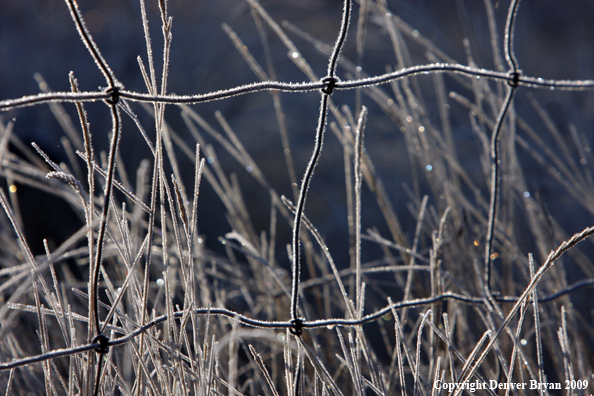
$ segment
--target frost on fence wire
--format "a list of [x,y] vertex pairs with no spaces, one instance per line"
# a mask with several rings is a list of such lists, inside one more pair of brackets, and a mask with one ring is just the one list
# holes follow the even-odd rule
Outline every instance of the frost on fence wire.
[[[115,347],[132,343],[141,355],[151,340],[146,339],[149,330],[163,323],[170,332],[174,332],[176,319],[185,325],[192,324],[197,316],[225,316],[247,326],[271,329],[284,329],[297,338],[303,350],[311,352],[305,343],[306,330],[327,327],[357,327],[392,314],[399,328],[397,310],[429,306],[419,327],[419,339],[425,323],[447,343],[447,337],[428,319],[439,302],[452,301],[484,306],[485,310],[498,319],[478,343],[455,380],[464,383],[473,380],[486,357],[496,345],[501,334],[516,330],[509,325],[519,311],[518,333],[529,301],[549,302],[594,283],[593,279],[587,279],[547,296],[537,298],[536,288],[543,276],[563,253],[594,233],[594,227],[586,228],[558,246],[537,270],[532,268],[531,280],[519,297],[500,295],[492,291],[493,255],[501,189],[501,148],[502,134],[513,106],[514,97],[519,87],[571,90],[588,90],[594,88],[594,81],[551,80],[523,75],[514,54],[514,30],[519,1],[512,1],[508,10],[503,45],[507,71],[496,71],[449,63],[435,63],[406,67],[374,77],[339,79],[337,71],[341,52],[353,23],[353,1],[345,0],[341,25],[323,78],[318,81],[298,83],[263,81],[218,91],[188,96],[167,94],[166,84],[172,20],[167,13],[167,1],[159,1],[165,47],[162,86],[158,86],[149,36],[144,2],[140,1],[147,43],[149,71],[140,63],[148,94],[126,90],[101,54],[85,25],[81,12],[74,0],[65,0],[79,35],[105,79],[106,88],[98,91],[80,91],[76,79],[71,75],[72,92],[49,92],[0,101],[1,111],[49,103],[75,103],[81,120],[85,150],[78,153],[86,162],[88,170],[88,186],[55,164],[37,147],[39,153],[53,170],[47,176],[70,185],[82,203],[87,224],[89,277],[88,282],[88,317],[82,319],[88,324],[88,342],[76,347],[51,350],[47,334],[41,325],[42,354],[0,364],[0,371],[94,350],[99,357],[86,375],[95,378],[91,392],[98,394],[104,370],[114,370],[114,366],[103,367],[106,355]],[[354,295],[349,298],[333,261],[313,223],[305,217],[306,196],[320,156],[332,96],[346,90],[358,90],[429,74],[452,74],[489,79],[506,83],[498,115],[492,126],[490,140],[490,190],[482,263],[482,294],[475,296],[441,290],[426,298],[407,298],[399,302],[386,301],[385,307],[363,316],[365,285],[362,280],[361,254],[361,186],[364,164],[364,134],[367,111],[362,106],[354,133],[354,240],[355,282]],[[255,319],[232,310],[218,307],[196,307],[194,297],[187,297],[182,311],[169,300],[164,315],[148,317],[147,307],[150,267],[154,249],[159,243],[166,247],[168,238],[186,264],[183,281],[188,289],[194,287],[193,249],[197,235],[196,215],[200,180],[206,169],[197,146],[195,153],[195,182],[192,200],[187,200],[185,189],[175,174],[170,185],[164,169],[170,142],[164,117],[165,105],[188,105],[226,99],[260,91],[297,93],[320,91],[320,107],[312,155],[303,175],[295,203],[285,197],[276,197],[293,216],[293,232],[289,252],[292,263],[291,288],[282,297],[291,300],[288,315],[270,320]],[[117,164],[123,112],[137,120],[130,107],[131,102],[152,103],[157,137],[151,150],[154,156],[152,187],[148,204],[116,180]],[[111,297],[109,306],[101,301],[99,287],[107,240],[116,229],[109,219],[118,213],[113,198],[114,190],[122,192],[148,214],[147,233],[134,258],[124,247],[117,247],[129,268],[120,293]],[[303,227],[308,230],[326,255],[345,302],[346,318],[306,319],[298,301],[305,282],[301,281]],[[48,260],[41,266],[28,247],[9,198],[0,189],[0,201],[16,234],[27,263],[31,268],[36,306],[24,306],[12,303],[11,308],[35,311],[42,324],[46,315],[55,315],[64,326],[72,317],[55,297],[42,276],[52,261],[52,255],[47,248]],[[103,100],[110,110],[112,122],[109,148],[103,170],[96,162],[83,103]],[[132,275],[144,256],[144,279],[135,285],[140,288],[140,322],[123,330],[117,327],[116,317],[126,316],[117,311],[126,287],[133,283]],[[443,243],[442,232],[448,214],[446,210],[438,235],[434,241],[435,253]],[[99,185],[104,188],[98,211],[93,201],[95,188]],[[157,241],[157,224],[166,229],[171,221],[174,233],[161,232]],[[128,219],[117,219],[117,226],[125,236]],[[43,307],[39,299],[38,284],[51,307]],[[333,380],[317,366],[315,371],[327,384]],[[427,385],[416,383],[420,378],[417,355],[414,388]],[[261,358],[250,346],[250,351],[266,375]],[[164,272],[167,297],[170,293],[167,268]],[[163,262],[168,263],[168,248],[161,251]],[[52,366],[44,362],[44,374],[48,376]],[[260,10],[258,2],[249,1],[253,10]],[[109,310],[107,316],[101,317],[100,306]],[[178,345],[186,341],[170,335]],[[136,366],[137,376],[147,367]],[[94,173],[101,174],[101,183],[96,182]],[[51,267],[56,293],[59,288]],[[360,1],[360,8],[369,7],[366,1]],[[514,359],[507,373],[511,379]],[[332,392],[338,393],[337,387],[331,386]],[[240,235],[235,238],[244,246]],[[315,367],[315,359],[308,356]],[[356,370],[346,362],[349,370]]]

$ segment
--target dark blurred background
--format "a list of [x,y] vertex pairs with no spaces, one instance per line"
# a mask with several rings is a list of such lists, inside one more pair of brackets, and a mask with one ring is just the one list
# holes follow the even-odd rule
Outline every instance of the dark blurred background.
[[[96,90],[106,83],[79,38],[63,0],[1,0],[0,5],[0,99],[16,98],[40,92],[33,74],[40,73],[54,91],[69,91],[68,73],[73,70],[82,90]],[[220,26],[225,23],[235,30],[261,64],[265,64],[264,52],[248,3],[241,0],[170,0],[169,13],[173,18],[173,39],[167,91],[182,94],[203,93],[258,81]],[[594,79],[593,45],[594,41],[594,3],[587,1],[559,1],[523,0],[519,9],[515,46],[520,67],[527,76],[561,79]],[[389,10],[422,34],[457,62],[468,64],[462,39],[469,37],[474,63],[483,68],[494,68],[484,2],[473,0],[388,0]],[[220,130],[213,112],[221,111],[278,193],[292,196],[270,94],[264,92],[193,106],[194,110]],[[138,1],[124,0],[79,0],[79,4],[92,35],[118,79],[128,90],[146,91],[136,58],[147,59]],[[346,214],[342,168],[342,148],[331,132],[327,134],[324,152],[312,184],[306,212],[327,239],[332,252],[338,262],[348,262]],[[378,107],[364,94],[363,103],[371,108],[365,143],[410,239],[414,236],[416,220],[407,208],[408,198],[401,186],[410,182],[411,171],[399,126],[378,112]],[[19,194],[25,218],[25,231],[36,253],[42,253],[41,238],[49,238],[55,247],[82,224],[61,201],[24,187]],[[343,3],[338,0],[264,0],[260,2],[277,22],[287,21],[329,45],[335,42]],[[319,93],[281,94],[299,180],[311,153],[318,114]],[[0,113],[2,120],[15,119],[14,133],[26,143],[37,142],[56,162],[67,161],[60,139],[65,134],[46,105]],[[594,94],[589,93],[533,91],[560,130],[567,131],[570,123],[591,138],[594,121]],[[594,223],[592,216],[575,205],[571,199],[533,163],[527,160],[525,168],[531,184],[570,234]],[[214,144],[225,171],[237,173],[257,232],[269,228],[270,199],[240,166]],[[200,199],[199,226],[211,249],[220,249],[217,237],[231,231],[224,217],[224,208],[211,188],[203,182]],[[362,69],[369,75],[384,73],[387,65],[397,64],[388,35],[371,17]],[[122,156],[133,186],[136,167],[150,153],[130,119],[125,119],[122,137]],[[273,32],[267,29],[278,80],[297,82],[308,80],[289,59],[287,49]],[[469,128],[467,111],[452,103],[452,121],[460,155],[476,155],[476,140]],[[106,149],[111,117],[103,103],[87,104],[96,152]],[[147,6],[158,77],[161,73],[162,39],[157,2],[149,0]],[[301,38],[288,34],[320,78],[326,74],[327,58]],[[193,146],[193,141],[174,105],[165,112],[172,127]],[[518,91],[516,110],[543,127],[526,100],[527,88]],[[363,229],[373,225],[386,230],[375,204],[365,208]],[[498,35],[502,41],[508,2],[495,2]],[[279,228],[279,261],[287,262],[284,244],[289,243],[289,226]],[[332,98],[338,105],[355,103],[353,92],[337,92]],[[193,164],[180,154],[180,164],[186,173],[188,186],[192,184]],[[356,61],[353,29],[343,56]],[[152,137],[152,123],[139,105],[133,107]],[[410,46],[415,64],[428,63],[422,50]],[[73,105],[64,106],[78,126]],[[345,71],[339,67],[338,75],[345,80]],[[430,116],[438,121],[437,110]]]

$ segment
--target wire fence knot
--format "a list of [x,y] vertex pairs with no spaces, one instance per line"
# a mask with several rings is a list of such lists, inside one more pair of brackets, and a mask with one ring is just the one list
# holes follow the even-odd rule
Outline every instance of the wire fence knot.
[[297,336],[301,336],[303,332],[303,320],[301,319],[294,319],[289,322],[294,326],[289,328],[289,331],[292,335]]
[[92,340],[92,344],[96,344],[100,345],[95,349],[96,352],[100,354],[104,354],[108,352],[109,348],[109,339],[106,335],[100,334]]
[[104,92],[110,95],[110,97],[104,100],[109,104],[112,105],[117,105],[119,101],[120,97],[120,87],[116,85],[115,85],[106,89]]
[[333,76],[327,76],[320,81],[326,85],[320,90],[325,94],[328,95],[332,94],[336,85],[340,80],[337,77]]
[[519,86],[519,82],[521,74],[522,73],[518,70],[513,70],[508,73],[508,75],[510,79],[507,80],[508,85],[513,88],[517,88]]

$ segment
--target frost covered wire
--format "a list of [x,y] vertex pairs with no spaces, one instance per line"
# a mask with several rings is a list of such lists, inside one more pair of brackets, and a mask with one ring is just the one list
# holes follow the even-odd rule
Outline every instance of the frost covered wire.
[[[350,0],[345,0],[340,32],[329,62],[327,76],[318,82],[296,84],[270,81],[245,85],[201,95],[184,96],[170,95],[152,95],[126,91],[121,87],[93,41],[85,26],[74,0],[66,0],[82,40],[108,82],[108,88],[103,91],[91,92],[62,92],[34,95],[0,102],[0,111],[50,102],[85,102],[103,100],[109,105],[112,117],[112,130],[102,212],[98,235],[98,245],[91,278],[89,321],[95,328],[97,335],[89,344],[71,348],[59,349],[35,356],[0,364],[0,371],[94,350],[100,355],[94,391],[98,393],[103,357],[108,348],[125,344],[156,326],[169,320],[186,318],[190,314],[207,316],[218,315],[234,319],[248,326],[273,329],[287,329],[295,335],[300,335],[303,330],[335,326],[352,327],[375,321],[396,309],[429,305],[440,301],[453,300],[469,304],[486,304],[486,299],[447,292],[431,298],[411,300],[389,305],[368,315],[355,319],[342,319],[334,318],[310,321],[298,318],[298,299],[300,283],[299,238],[307,191],[317,162],[321,154],[323,138],[327,117],[329,96],[336,90],[357,89],[386,83],[416,75],[436,73],[455,73],[468,76],[481,77],[507,82],[509,87],[492,134],[492,181],[488,231],[484,270],[484,285],[487,296],[495,301],[505,303],[515,303],[505,321],[464,378],[467,382],[476,371],[499,336],[522,305],[526,304],[541,278],[561,255],[582,240],[594,234],[594,227],[587,228],[560,245],[558,249],[549,256],[520,297],[506,297],[492,296],[490,289],[491,256],[497,212],[497,201],[499,193],[499,149],[500,131],[512,104],[514,94],[518,86],[575,90],[594,88],[594,80],[575,81],[547,80],[520,75],[513,50],[513,32],[519,1],[513,1],[509,9],[505,35],[505,55],[510,71],[505,73],[454,64],[443,64],[437,63],[406,68],[374,77],[344,81],[339,81],[335,74],[339,56],[347,35],[352,5]],[[114,178],[117,148],[121,121],[118,106],[119,100],[167,104],[193,104],[219,100],[264,90],[291,92],[321,91],[321,103],[314,150],[303,179],[294,221],[292,258],[293,270],[290,321],[266,321],[254,319],[224,308],[202,308],[180,311],[160,316],[128,333],[124,329],[119,330],[124,336],[111,340],[102,335],[98,311],[97,287],[111,191],[116,182]],[[581,288],[594,285],[594,280],[590,279],[574,284],[552,295],[540,298],[539,302],[551,301]],[[2,193],[2,205],[6,212],[11,212],[7,201]],[[103,328],[108,326],[104,321]]]
[[[101,382],[103,358],[107,351],[109,338],[101,333],[99,314],[99,298],[98,293],[100,268],[102,263],[104,244],[106,235],[109,210],[114,183],[114,178],[121,127],[121,118],[118,106],[120,98],[119,91],[121,87],[86,27],[81,13],[76,2],[72,0],[67,0],[66,2],[81,38],[108,83],[108,88],[104,91],[110,96],[104,100],[109,107],[112,119],[112,126],[106,178],[103,201],[96,246],[97,251],[94,260],[89,261],[89,338],[93,336],[92,343],[99,343],[95,351],[99,354],[93,394],[97,396]],[[94,334],[90,332],[94,326]],[[90,238],[94,237],[90,232]]]
[[494,232],[497,218],[497,207],[499,202],[501,173],[500,166],[500,133],[509,111],[512,105],[514,97],[518,87],[518,82],[520,74],[513,49],[513,42],[515,22],[520,0],[513,0],[510,6],[506,22],[505,33],[505,57],[510,69],[508,73],[513,79],[508,81],[508,86],[506,96],[496,122],[491,139],[491,192],[485,249],[484,268],[484,277],[483,284],[485,296],[491,299],[491,279],[492,257]]
[[[390,314],[393,309],[414,308],[429,306],[437,302],[448,301],[456,301],[471,305],[481,305],[486,303],[484,298],[467,296],[446,292],[438,296],[430,298],[412,300],[389,304],[383,308],[359,319],[343,319],[335,318],[300,322],[301,329],[313,329],[360,326],[377,320]],[[294,321],[266,321],[254,319],[230,310],[222,308],[200,308],[193,310],[194,314],[202,316],[222,316],[234,319],[243,324],[250,327],[282,330],[283,329],[294,329],[295,325]],[[98,339],[88,344],[70,348],[57,349],[40,355],[19,359],[4,363],[0,363],[0,371],[7,370],[52,359],[69,356],[93,350],[97,351],[102,345]],[[590,227],[575,235],[569,240],[563,243],[547,260],[544,266],[537,272],[538,281],[561,255],[579,242],[594,234],[594,227]],[[124,345],[154,327],[168,320],[168,315],[162,315],[122,337],[111,340],[106,345],[110,347]],[[565,289],[551,295],[539,298],[539,303],[551,302],[565,295],[585,287],[594,286],[594,280],[590,279],[574,283]],[[516,313],[519,302],[527,298],[526,292],[519,297],[494,297],[495,301],[505,303],[515,303],[514,308]],[[180,319],[187,315],[184,310],[173,314],[173,318]],[[528,287],[533,291],[538,283],[533,281]],[[513,318],[513,314],[507,318],[507,323]]]
[[301,263],[300,262],[300,230],[307,193],[309,185],[322,150],[324,133],[326,126],[326,121],[328,110],[328,102],[329,96],[333,93],[337,80],[335,75],[338,58],[346,40],[352,7],[352,0],[345,0],[341,25],[340,32],[330,59],[328,69],[328,75],[322,80],[326,85],[321,89],[322,95],[318,122],[313,153],[304,175],[300,189],[293,227],[292,248],[292,266],[293,272],[291,302],[291,318],[295,325],[290,331],[296,335],[301,335],[301,319],[298,318],[298,301]]
[[[473,77],[481,77],[499,81],[512,82],[517,81],[518,86],[546,89],[554,89],[575,91],[584,90],[590,90],[594,88],[594,80],[561,80],[547,79],[525,76],[515,76],[508,73],[495,71],[457,64],[443,63],[433,63],[404,68],[396,71],[377,76],[359,79],[336,81],[333,86],[334,90],[348,90],[385,84],[408,77],[436,73],[451,73]],[[195,95],[154,95],[130,91],[120,88],[118,92],[120,98],[136,102],[172,104],[195,104],[221,100],[241,95],[263,91],[298,92],[309,92],[323,89],[328,86],[324,80],[316,82],[309,82],[295,83],[272,81],[256,82],[218,91]],[[24,96],[20,98],[0,101],[0,111],[52,102],[91,102],[110,99],[113,95],[106,90],[100,91],[75,93],[71,92],[55,92]]]
[[72,18],[75,23],[78,33],[98,67],[103,74],[107,81],[109,87],[104,91],[109,96],[104,99],[110,108],[112,119],[112,128],[108,161],[107,175],[104,192],[104,197],[97,240],[97,252],[90,270],[91,275],[90,284],[91,291],[90,296],[90,308],[93,318],[92,322],[95,327],[96,335],[100,334],[98,302],[98,287],[100,266],[102,260],[103,248],[109,210],[109,204],[113,187],[117,149],[120,138],[120,133],[121,119],[118,108],[120,86],[118,82],[91,36],[85,24],[81,13],[76,2],[72,0],[67,0],[66,3],[69,9]]

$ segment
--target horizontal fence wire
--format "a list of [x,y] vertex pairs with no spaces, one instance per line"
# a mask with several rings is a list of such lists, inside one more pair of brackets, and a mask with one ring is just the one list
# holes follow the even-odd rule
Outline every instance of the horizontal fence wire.
[[[508,73],[476,68],[458,64],[435,63],[424,65],[414,66],[373,77],[334,82],[334,90],[348,90],[381,85],[412,76],[439,73],[451,73],[474,77],[481,77],[497,81],[514,82],[521,86],[534,88],[567,90],[571,91],[590,90],[594,88],[594,80],[561,80],[547,79],[525,76],[514,77]],[[297,92],[309,92],[321,90],[327,86],[325,81],[295,83],[271,81],[264,81],[238,86],[233,88],[196,95],[153,95],[119,89],[119,97],[135,102],[173,104],[194,104],[210,102],[262,91]],[[0,111],[52,102],[91,102],[112,99],[112,93],[105,91],[88,92],[52,92],[26,96],[20,98],[0,101]]]
[[[360,326],[375,321],[390,314],[392,309],[413,308],[427,306],[439,302],[451,300],[473,305],[480,304],[489,304],[484,298],[460,295],[455,293],[446,292],[435,297],[396,302],[359,319],[343,319],[337,318],[307,321],[302,321],[301,326],[305,329],[312,329]],[[250,327],[282,330],[294,328],[294,321],[266,321],[254,319],[230,310],[222,308],[198,308],[191,311],[194,315],[215,316],[222,316],[230,318]],[[30,357],[18,359],[0,364],[0,371],[7,370],[60,357],[73,355],[93,350],[99,347],[100,343],[89,343],[78,347],[58,349],[50,352]],[[168,320],[168,315],[163,315],[122,337],[109,341],[108,346],[117,346],[125,344],[141,334],[158,325]],[[585,287],[594,287],[594,279],[587,279],[575,283],[560,291],[550,295],[539,297],[539,303],[545,303],[552,302],[561,297]],[[503,303],[517,303],[522,297],[508,296],[495,296],[493,300]],[[173,313],[174,318],[179,319],[186,315],[186,310]],[[594,227],[588,229],[590,236],[594,231]]]
[[[499,170],[498,133],[513,99],[513,94],[518,87],[569,90],[590,90],[594,88],[594,80],[552,80],[525,76],[520,74],[513,52],[513,29],[519,1],[512,1],[509,10],[506,31],[505,55],[510,69],[507,73],[450,63],[435,63],[410,67],[373,77],[341,81],[335,76],[340,51],[346,39],[352,2],[345,0],[340,34],[329,61],[327,76],[318,82],[293,83],[272,81],[259,82],[197,95],[158,95],[127,91],[118,83],[88,32],[76,4],[71,0],[66,0],[80,36],[106,78],[108,88],[102,91],[86,92],[53,92],[0,101],[0,111],[7,111],[18,108],[54,102],[71,102],[75,103],[105,101],[112,109],[113,130],[99,235],[98,246],[99,251],[95,257],[93,278],[90,299],[95,303],[95,318],[88,316],[88,323],[96,325],[96,332],[100,337],[102,329],[97,307],[98,299],[97,292],[102,243],[112,187],[114,183],[115,156],[121,122],[118,108],[120,100],[168,105],[195,104],[204,103],[262,91],[274,91],[290,93],[320,91],[322,99],[315,149],[301,187],[298,208],[295,212],[293,243],[293,288],[290,321],[267,321],[254,319],[225,308],[202,308],[175,312],[171,315],[162,315],[128,333],[115,327],[109,328],[126,335],[110,340],[95,338],[94,342],[71,348],[56,349],[39,355],[0,363],[0,371],[95,350],[101,354],[106,353],[108,347],[123,345],[158,325],[174,318],[179,319],[189,314],[225,316],[247,326],[280,330],[287,329],[297,336],[305,329],[361,326],[389,315],[395,309],[420,307],[450,300],[468,304],[489,304],[493,302],[514,304],[513,308],[482,354],[483,358],[516,312],[529,301],[532,291],[544,274],[563,253],[594,233],[594,227],[588,228],[569,239],[552,252],[520,297],[491,295],[489,283],[490,265],[493,232],[495,225]],[[299,273],[299,229],[307,191],[317,159],[320,155],[329,97],[334,91],[359,89],[384,84],[409,77],[436,73],[457,74],[474,78],[479,77],[508,83],[508,97],[502,107],[493,136],[492,147],[492,176],[491,199],[485,263],[485,297],[475,297],[445,292],[434,297],[417,299],[392,303],[368,315],[353,319],[336,318],[317,320],[306,320],[298,318],[297,299],[300,284]],[[550,302],[582,288],[594,286],[594,279],[587,279],[573,284],[558,292],[538,299],[542,303]],[[482,360],[479,359],[463,380],[468,382]],[[96,381],[99,382],[101,370],[100,364]],[[99,386],[95,383],[95,394]]]

